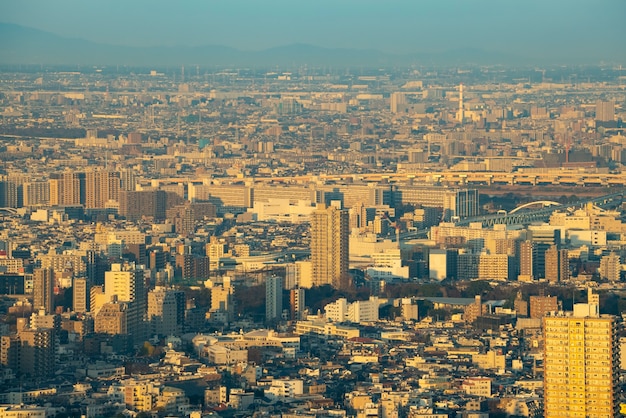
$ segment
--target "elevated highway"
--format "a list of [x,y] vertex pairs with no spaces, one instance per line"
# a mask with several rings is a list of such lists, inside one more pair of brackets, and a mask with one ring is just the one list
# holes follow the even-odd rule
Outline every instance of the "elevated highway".
[[[327,182],[348,183],[360,181],[367,182],[379,182],[400,183],[410,181],[417,183],[435,184],[470,187],[485,186],[489,187],[494,186],[547,186],[570,187],[622,188],[626,186],[626,173],[597,173],[581,172],[573,170],[552,170],[548,172],[515,172],[511,173],[488,171],[481,172],[459,171],[403,171],[399,168],[398,172],[321,174],[314,174],[287,176],[276,176],[230,177],[220,178],[220,180],[255,183],[270,183],[303,184],[320,181]],[[203,178],[195,179],[188,177],[159,178],[159,183],[185,183],[191,181],[197,181],[201,182]]]

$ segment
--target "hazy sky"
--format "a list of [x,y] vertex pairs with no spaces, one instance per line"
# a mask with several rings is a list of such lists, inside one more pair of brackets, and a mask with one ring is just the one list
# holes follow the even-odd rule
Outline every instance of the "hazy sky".
[[138,46],[187,45],[223,45],[245,50],[256,50],[295,43],[305,43],[326,47],[373,49],[394,53],[437,52],[468,47],[535,57],[581,55],[615,57],[618,62],[626,59],[626,0],[309,0],[0,0],[0,21],[19,24],[66,36],[113,44]]

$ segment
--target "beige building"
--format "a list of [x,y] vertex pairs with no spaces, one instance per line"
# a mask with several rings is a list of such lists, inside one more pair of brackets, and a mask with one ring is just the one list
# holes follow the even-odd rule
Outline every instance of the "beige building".
[[105,272],[105,283],[104,292],[108,301],[128,302],[127,319],[127,330],[134,340],[134,343],[138,343],[143,342],[146,337],[146,328],[143,324],[147,309],[144,273],[142,269],[136,268],[134,264],[112,264],[111,271]]
[[38,309],[43,308],[48,315],[54,311],[53,299],[54,287],[54,273],[52,269],[48,268],[40,268],[34,270],[33,279],[33,308]]
[[109,201],[119,201],[120,181],[119,173],[102,169],[101,171],[89,171],[85,173],[85,208],[105,208]]
[[148,320],[150,324],[150,330],[152,334],[169,336],[170,335],[177,335],[181,334],[183,330],[185,309],[185,296],[183,291],[156,286],[157,287],[148,293],[148,302],[147,306]]
[[74,312],[84,313],[89,312],[90,308],[90,279],[83,277],[73,279],[73,308]]
[[127,334],[128,330],[128,326],[127,315],[128,307],[127,303],[113,302],[115,303],[105,303],[98,312],[94,321],[94,331],[97,333],[101,333],[115,335]]
[[600,315],[597,303],[575,304],[573,313],[560,313],[543,318],[544,338],[544,414],[545,418],[590,417],[613,417],[618,415],[619,406],[618,391],[619,365],[617,324],[614,317]]
[[342,288],[347,286],[349,281],[348,273],[349,249],[349,219],[348,212],[337,207],[320,204],[317,210],[312,213],[311,220],[311,251],[312,273],[312,286],[318,286],[329,284],[336,288]]

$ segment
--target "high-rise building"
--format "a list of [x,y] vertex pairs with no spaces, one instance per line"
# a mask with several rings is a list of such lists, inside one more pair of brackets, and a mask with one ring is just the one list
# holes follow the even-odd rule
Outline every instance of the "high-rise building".
[[83,277],[79,278],[74,278],[73,283],[73,311],[81,313],[90,312],[90,279]]
[[165,220],[167,200],[167,193],[163,190],[144,190],[142,191],[121,191],[119,194],[119,214],[129,220],[135,221],[145,217],[150,217],[159,220]]
[[112,264],[111,271],[105,272],[105,285],[104,289],[106,297],[109,301],[128,302],[127,319],[127,330],[133,339],[135,344],[140,343],[146,338],[146,329],[144,326],[144,318],[147,310],[144,271],[131,263],[126,265],[116,264]]
[[70,206],[85,204],[85,173],[69,171],[66,171],[62,173],[52,173],[50,176],[49,188],[50,192],[50,205]]
[[599,272],[602,279],[606,279],[612,282],[616,282],[620,280],[621,264],[621,260],[619,254],[612,252],[611,253],[601,258]]
[[18,185],[14,181],[6,180],[0,180],[0,207],[8,207],[15,208],[19,207],[18,190]]
[[566,313],[560,312],[543,318],[544,342],[544,418],[593,417],[616,417],[619,411],[618,382],[619,377],[618,334],[617,324],[614,316],[600,315],[598,305],[594,303],[574,305],[574,311]]
[[302,319],[305,307],[305,289],[300,288],[290,289],[290,311],[292,320],[298,320]]
[[[458,260],[458,254],[457,250],[451,249],[434,249],[429,252],[429,278],[438,280],[451,279],[455,279],[459,276],[457,274]],[[469,260],[465,260],[467,263]]]
[[443,218],[448,221],[453,217],[465,218],[479,215],[480,211],[479,197],[479,193],[477,189],[452,188],[439,186],[429,186],[405,184],[400,184],[393,187],[393,203],[396,207],[408,204],[434,208],[440,208],[443,212]]
[[550,282],[561,282],[569,279],[569,263],[568,254],[566,249],[559,249],[555,244],[545,251],[545,278]]
[[136,177],[135,172],[131,169],[126,169],[119,172],[120,178],[120,190],[129,191],[134,191],[136,186]]
[[281,318],[282,312],[282,295],[283,281],[282,277],[272,275],[266,279],[266,321],[270,321]]
[[50,268],[40,268],[34,270],[33,279],[33,307],[36,309],[44,309],[46,314],[51,314],[54,310],[53,298],[54,290],[54,271]]
[[317,210],[312,213],[311,220],[311,245],[312,279],[313,286],[318,286],[329,284],[336,288],[346,288],[349,284],[348,268],[349,254],[349,217],[348,212],[335,206],[327,206],[319,203]]
[[158,286],[148,293],[148,321],[149,319],[152,334],[166,336],[175,335],[179,335],[183,332],[185,313],[185,295],[183,291]]
[[23,203],[24,207],[43,206],[50,204],[50,183],[45,181],[34,181],[32,182],[25,182],[23,185]]
[[50,328],[44,329],[32,329],[29,328],[18,331],[18,336],[20,343],[19,347],[20,369],[20,375],[24,375],[39,379],[49,378],[53,376],[55,371],[55,345],[54,330]]
[[406,108],[406,97],[405,93],[399,92],[395,92],[390,94],[390,109],[391,113],[395,113],[404,112]]
[[532,241],[528,240],[520,243],[519,254],[519,281],[530,281],[534,280],[535,276],[535,264],[537,260],[537,245]]
[[119,199],[120,183],[119,173],[107,170],[103,170],[99,171],[88,171],[85,175],[85,208],[105,208],[108,201],[116,201]]
[[596,104],[596,120],[603,122],[610,122],[614,121],[615,117],[615,103],[612,101],[598,101]]
[[142,134],[137,132],[130,132],[127,137],[127,143],[130,144],[141,144],[142,142]]

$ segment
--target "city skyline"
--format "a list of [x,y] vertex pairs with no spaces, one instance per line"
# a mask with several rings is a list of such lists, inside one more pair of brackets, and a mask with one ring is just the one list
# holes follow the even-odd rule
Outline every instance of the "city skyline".
[[0,259],[0,417],[152,417],[219,418],[257,416],[304,418],[467,418],[615,416],[626,409],[626,75],[624,0],[527,2],[516,4],[492,0],[289,2],[284,0],[215,2],[10,0],[0,3]]

